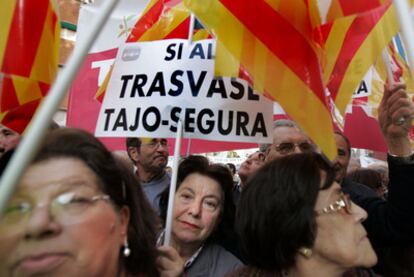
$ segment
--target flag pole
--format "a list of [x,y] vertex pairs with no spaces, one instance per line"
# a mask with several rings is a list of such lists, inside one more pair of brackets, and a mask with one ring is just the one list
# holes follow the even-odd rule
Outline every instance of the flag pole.
[[414,70],[414,35],[413,22],[411,18],[409,13],[410,9],[408,4],[406,0],[393,0],[396,9],[397,15],[402,33],[403,39],[407,48],[407,52],[408,60],[411,70]]
[[[170,185],[169,192],[168,204],[166,221],[165,226],[165,234],[164,238],[163,245],[170,245],[171,236],[172,228],[172,222],[174,202],[174,198],[176,190],[177,177],[178,173],[178,168],[180,155],[181,145],[183,134],[183,123],[181,118],[177,125],[177,132],[175,142],[174,156],[173,160],[172,177]],[[190,21],[188,37],[188,42],[191,46],[193,38],[194,25],[195,17],[192,12],[190,16]]]
[[382,58],[385,65],[385,67],[387,75],[388,83],[389,85],[393,85],[395,84],[394,79],[393,73],[391,67],[390,59],[387,52],[387,48],[385,48],[382,53]]
[[[394,75],[391,66],[391,62],[387,52],[387,48],[385,48],[382,53],[382,58],[385,65],[386,72],[387,74],[388,84],[392,86],[396,85],[395,84]],[[395,123],[395,124],[400,125],[404,123],[405,122],[405,118],[403,117],[399,117]]]
[[190,155],[191,149],[192,139],[190,138],[189,137],[188,142],[186,156],[188,157]]
[[85,57],[104,25],[107,19],[118,2],[118,0],[106,0],[103,4],[100,12],[91,25],[90,34],[86,40],[76,46],[74,51],[68,62],[56,79],[47,95],[36,113],[23,138],[16,150],[0,181],[0,216],[1,216],[8,201],[14,191],[17,184],[23,173],[36,154],[42,141],[46,134],[53,116],[64,97],[71,83],[75,77]]
[[178,173],[178,169],[180,154],[181,144],[183,133],[183,125],[181,119],[177,122],[177,132],[175,142],[174,154],[172,172],[172,176],[170,185],[169,194],[167,214],[165,226],[165,235],[163,245],[170,245],[172,226],[173,209],[174,203],[174,198],[176,190],[177,177]]

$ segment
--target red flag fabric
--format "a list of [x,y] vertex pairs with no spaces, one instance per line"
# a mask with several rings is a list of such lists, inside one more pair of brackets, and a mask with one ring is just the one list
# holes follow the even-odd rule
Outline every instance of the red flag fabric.
[[[266,91],[271,97],[279,102],[287,112],[321,148],[329,158],[337,156],[329,105],[326,100],[316,45],[312,43],[312,19],[309,15],[310,6],[308,1],[295,0],[291,1],[284,1],[244,0],[239,1],[223,0],[184,0],[185,4],[194,12],[197,17],[245,68],[252,78],[254,86],[258,91]],[[300,15],[290,19],[289,14],[296,9]]]

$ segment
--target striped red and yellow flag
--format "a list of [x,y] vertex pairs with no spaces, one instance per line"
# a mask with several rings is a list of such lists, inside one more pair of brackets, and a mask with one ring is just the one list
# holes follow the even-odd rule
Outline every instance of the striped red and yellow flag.
[[331,0],[330,4],[327,10],[326,22],[330,22],[338,18],[361,13],[367,12],[379,7],[379,6],[383,4],[388,0],[366,0],[362,1],[346,0]]
[[21,1],[9,0],[3,2],[0,11],[0,123],[18,132],[22,133],[31,119],[41,100],[46,94],[57,73],[58,67],[58,54],[60,35],[60,24],[57,14],[57,5],[49,0],[27,0]]
[[322,26],[320,30],[325,39],[324,44],[324,48],[326,56],[324,67],[324,81],[331,94],[336,107],[340,114],[344,115],[348,104],[351,100],[352,95],[369,69],[381,55],[383,50],[397,33],[399,27],[397,23],[394,7],[388,2],[369,11],[340,18]]
[[[255,88],[259,91],[266,91],[271,97],[279,102],[285,110],[321,148],[329,158],[336,157],[336,149],[330,112],[326,99],[316,47],[312,43],[311,28],[314,24],[313,17],[309,17],[311,7],[306,0],[293,0],[289,1],[273,0],[184,0],[185,4],[194,12],[197,17],[244,67],[250,73]],[[293,15],[295,11],[300,11],[300,16],[294,17],[293,22],[289,17],[289,12]]]
[[[126,41],[127,42],[149,41],[178,38],[189,38],[190,11],[184,5],[181,0],[151,0],[143,12],[143,14],[133,27]],[[98,90],[95,97],[100,102],[102,102],[112,71],[113,66],[107,75],[103,83]],[[211,37],[205,29],[194,28],[193,39],[195,41]]]

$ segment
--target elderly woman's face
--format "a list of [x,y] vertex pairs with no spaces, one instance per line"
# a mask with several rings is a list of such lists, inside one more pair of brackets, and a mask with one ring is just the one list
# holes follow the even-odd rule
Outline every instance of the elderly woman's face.
[[9,203],[8,208],[0,221],[0,276],[115,276],[118,270],[119,254],[126,235],[129,214],[127,208],[123,208],[120,212],[116,212],[110,202],[99,189],[97,183],[97,178],[93,171],[80,160],[69,158],[54,158],[30,166],[24,174],[17,190]]
[[321,190],[318,196],[315,209],[318,213],[316,220],[317,224],[317,235],[313,250],[314,255],[317,255],[323,261],[336,264],[342,268],[350,268],[358,266],[371,267],[377,262],[377,258],[369,240],[366,231],[361,223],[367,217],[367,213],[360,207],[349,200],[349,209],[347,212],[347,207],[344,207],[345,201],[343,201],[346,196],[342,194],[339,184],[335,182],[329,189]]
[[175,198],[173,216],[173,224],[172,228],[173,238],[179,243],[202,243],[208,238],[218,224],[220,213],[221,213],[223,197],[219,183],[209,177],[194,173],[187,176],[182,183],[175,194]]

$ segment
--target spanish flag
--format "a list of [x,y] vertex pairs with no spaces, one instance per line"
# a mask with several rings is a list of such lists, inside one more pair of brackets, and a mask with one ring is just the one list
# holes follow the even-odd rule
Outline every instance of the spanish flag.
[[312,12],[314,8],[308,1],[296,0],[287,1],[273,0],[184,0],[184,2],[204,25],[246,69],[252,78],[255,89],[267,93],[281,104],[284,109],[320,147],[328,157],[332,158],[336,157],[336,148],[329,105],[325,93],[322,77],[322,73],[318,58],[319,50],[312,40],[312,28],[318,24]]
[[0,11],[0,123],[18,132],[22,133],[30,121],[40,102],[47,93],[57,73],[58,67],[58,53],[60,37],[60,24],[57,14],[57,5],[50,0],[8,0],[3,2]]

